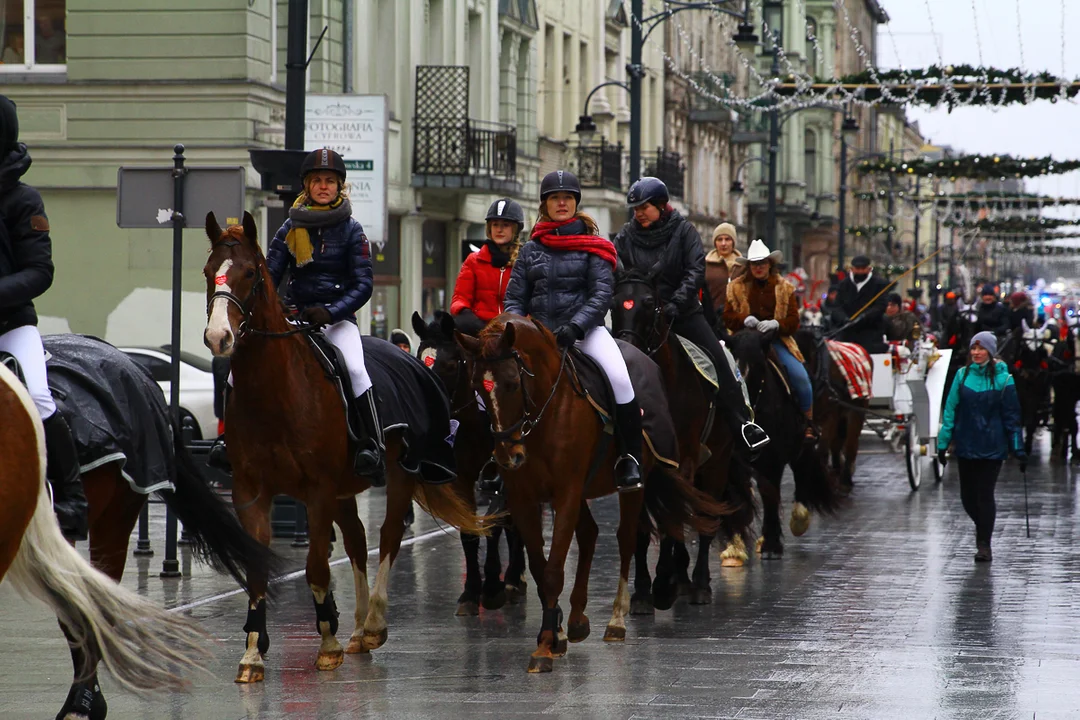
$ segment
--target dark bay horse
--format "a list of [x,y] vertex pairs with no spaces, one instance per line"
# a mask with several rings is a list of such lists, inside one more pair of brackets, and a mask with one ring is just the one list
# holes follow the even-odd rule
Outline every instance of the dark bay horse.
[[772,439],[767,449],[753,463],[763,504],[762,538],[757,543],[763,559],[780,558],[784,554],[780,518],[780,485],[785,466],[792,468],[795,484],[795,495],[790,525],[794,535],[801,535],[809,528],[810,510],[832,514],[842,506],[842,496],[833,477],[827,470],[814,446],[805,440],[806,417],[799,410],[793,396],[785,388],[786,381],[778,363],[769,357],[772,334],[763,334],[755,330],[743,330],[730,337],[729,346],[739,362],[755,412],[756,420]]
[[[734,455],[734,440],[728,423],[715,417],[716,387],[705,380],[661,312],[656,277],[633,270],[617,274],[611,327],[615,336],[632,343],[657,363],[663,378],[670,407],[679,409],[673,414],[679,443],[680,471],[683,476],[695,478],[695,486],[733,511],[719,520],[729,542],[721,555],[723,566],[742,566],[747,559],[746,546],[756,513],[751,479],[741,460]],[[685,546],[672,539],[662,541],[656,581],[649,593],[649,572],[646,560],[649,536],[639,532],[635,574],[635,591],[631,599],[631,613],[651,614],[654,608],[667,609],[673,604],[677,588],[672,580],[689,584],[690,604],[708,604],[711,600],[709,549],[714,537],[700,534],[697,557],[692,577],[687,578],[683,560],[690,561]],[[667,565],[671,562],[677,563],[678,578]]]
[[[530,672],[551,672],[555,656],[565,653],[565,641],[581,642],[591,633],[586,613],[589,575],[599,529],[585,501],[615,493],[613,470],[616,458],[614,443],[602,441],[604,426],[586,393],[580,389],[566,352],[560,352],[553,335],[539,323],[506,313],[494,319],[477,337],[455,334],[471,365],[470,384],[485,400],[491,420],[497,461],[502,469],[508,508],[525,543],[529,564],[544,609],[541,629],[528,668]],[[670,468],[661,468],[646,441],[641,475],[647,479],[644,491],[619,494],[620,518],[617,534],[620,558],[619,584],[604,640],[623,641],[626,633],[625,619],[630,603],[628,576],[640,519],[649,516],[660,530],[681,540],[684,525],[693,522],[704,532],[715,532],[715,521],[726,509],[692,487],[691,483]],[[564,584],[564,566],[573,537],[578,543],[578,562],[564,641],[559,600]],[[541,508],[549,502],[553,507],[554,527],[549,554],[545,556]],[[654,380],[659,383],[658,371],[653,364]],[[639,387],[644,378],[635,377],[635,386]]]
[[[315,668],[330,671],[342,665],[344,653],[364,653],[382,646],[387,638],[388,576],[399,549],[412,499],[439,519],[463,531],[483,535],[485,524],[451,485],[425,485],[402,465],[410,457],[404,429],[396,425],[386,431],[387,483],[386,518],[381,528],[378,572],[369,597],[366,532],[358,516],[355,496],[370,487],[368,479],[355,474],[343,400],[298,326],[290,324],[257,242],[257,227],[249,212],[244,214],[243,225],[221,230],[211,212],[205,221],[211,251],[204,270],[207,286],[208,323],[204,341],[216,356],[231,357],[233,387],[226,413],[230,458],[233,468],[233,501],[244,527],[263,543],[270,543],[270,504],[275,495],[288,495],[307,505],[310,543],[305,574],[313,595],[321,641]],[[345,650],[336,639],[337,609],[330,583],[328,557],[331,527],[336,521],[352,566],[356,593],[355,628]],[[269,647],[265,607],[266,576],[254,576],[250,579],[246,649],[235,681],[245,683],[264,680],[264,656]],[[411,366],[419,361],[394,347],[392,357],[395,382],[418,384]],[[366,354],[381,342],[388,349],[393,347],[378,339],[364,337]],[[415,407],[413,413],[435,412],[434,408]],[[409,386],[419,397],[427,397],[421,388]],[[448,424],[439,441],[449,436]]]
[[[481,470],[491,457],[494,446],[489,421],[470,385],[468,363],[453,334],[457,328],[454,316],[437,310],[431,323],[425,323],[416,311],[412,317],[413,330],[420,339],[417,356],[440,377],[449,393],[453,417],[459,423],[454,446],[458,477],[456,482],[459,494],[475,503],[475,482]],[[500,609],[508,599],[513,604],[523,599],[526,591],[524,547],[516,530],[510,521],[494,526],[487,540],[485,564],[481,574],[479,559],[480,537],[461,532],[461,540],[466,561],[465,587],[459,599],[456,614],[460,616],[478,616],[480,605],[489,610]],[[498,545],[504,530],[510,553],[504,582]],[[460,328],[463,333],[476,336],[482,327]]]
[[[7,578],[24,596],[43,602],[57,614],[76,659],[75,678],[80,690],[93,694],[98,685],[95,674],[100,660],[124,688],[145,694],[184,686],[180,672],[201,667],[205,654],[201,644],[205,637],[190,620],[162,608],[117,584],[115,580],[92,566],[65,540],[55,519],[45,479],[44,431],[33,401],[15,374],[0,364],[0,486],[0,579]],[[112,484],[109,474],[114,468],[103,468],[86,479],[93,514],[102,515],[99,487]],[[71,695],[59,718],[105,718],[104,698],[97,691],[91,714],[69,714]],[[104,523],[93,517],[92,531]]]

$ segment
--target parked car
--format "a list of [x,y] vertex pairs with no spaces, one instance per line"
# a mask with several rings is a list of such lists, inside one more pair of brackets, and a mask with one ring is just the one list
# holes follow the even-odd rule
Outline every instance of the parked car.
[[[218,433],[218,422],[214,412],[214,383],[210,360],[186,352],[180,352],[180,401],[181,423],[186,417],[194,420],[194,440],[215,438]],[[171,357],[168,346],[160,347],[123,347],[119,349],[148,371],[161,388],[168,404],[170,400],[171,372]]]

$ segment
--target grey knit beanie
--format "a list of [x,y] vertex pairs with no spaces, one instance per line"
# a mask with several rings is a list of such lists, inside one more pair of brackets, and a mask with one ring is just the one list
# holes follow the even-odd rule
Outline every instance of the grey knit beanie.
[[977,343],[989,352],[991,356],[996,355],[997,349],[997,339],[990,331],[982,331],[975,334],[972,338],[969,344],[969,349]]

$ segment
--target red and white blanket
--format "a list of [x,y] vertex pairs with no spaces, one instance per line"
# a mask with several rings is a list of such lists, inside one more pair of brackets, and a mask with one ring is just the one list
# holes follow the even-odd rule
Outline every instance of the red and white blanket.
[[850,397],[854,399],[869,398],[872,394],[873,365],[869,354],[862,346],[851,343],[826,340],[831,359],[836,364],[845,380]]

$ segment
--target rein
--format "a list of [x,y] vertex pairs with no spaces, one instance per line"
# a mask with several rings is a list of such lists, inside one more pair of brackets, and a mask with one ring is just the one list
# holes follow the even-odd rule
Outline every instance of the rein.
[[[615,336],[620,339],[630,338],[630,342],[645,352],[647,356],[652,357],[668,342],[673,323],[668,323],[662,333],[658,332],[663,320],[662,306],[655,301],[658,296],[657,288],[654,284],[651,288],[654,302],[653,321],[649,334],[649,338],[661,335],[660,341],[654,346],[650,344],[646,338],[632,328],[626,328],[617,332]],[[630,278],[615,282],[617,289],[620,285],[647,284],[636,278]]]
[[[525,410],[521,418],[508,428],[504,430],[498,430],[492,429],[492,437],[497,442],[505,442],[513,440],[513,435],[520,430],[521,434],[519,442],[524,440],[540,422],[544,414],[554,397],[564,375],[569,350],[564,348],[561,352],[561,360],[556,379],[546,400],[536,413],[532,412],[536,407],[529,394],[524,381],[524,377],[535,378],[535,374],[525,365],[519,353],[514,349],[510,354],[510,358],[514,359],[517,364],[519,372],[519,385],[523,397]],[[508,358],[504,357],[495,360],[503,360]]]

